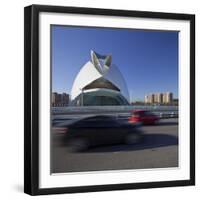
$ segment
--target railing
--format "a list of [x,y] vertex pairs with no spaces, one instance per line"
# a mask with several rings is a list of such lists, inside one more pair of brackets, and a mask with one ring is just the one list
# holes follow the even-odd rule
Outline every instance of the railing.
[[74,112],[72,113],[80,112],[82,113],[103,111],[112,112],[112,111],[119,112],[129,112],[133,110],[138,109],[154,111],[170,111],[168,112],[178,111],[178,106],[77,106],[73,107],[69,106],[70,107],[52,107],[52,112],[53,114],[60,113],[67,113]]
[[178,117],[178,106],[85,106],[81,107],[52,107],[52,113],[54,116],[59,115],[80,115],[99,114],[110,114],[120,116],[129,116],[131,115],[131,111],[138,109],[146,110],[150,111],[154,113],[161,118],[171,118]]

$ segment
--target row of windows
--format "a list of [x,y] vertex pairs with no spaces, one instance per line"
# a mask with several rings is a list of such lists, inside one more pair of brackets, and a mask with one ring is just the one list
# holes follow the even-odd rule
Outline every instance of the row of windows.
[[83,106],[106,106],[123,105],[129,105],[128,101],[121,95],[119,94],[112,96],[114,97],[108,96],[96,96],[89,94],[80,94],[72,103],[72,105]]

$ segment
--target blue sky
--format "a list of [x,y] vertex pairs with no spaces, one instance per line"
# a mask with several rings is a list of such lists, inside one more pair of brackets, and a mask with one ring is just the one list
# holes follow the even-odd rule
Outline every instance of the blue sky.
[[52,30],[52,91],[61,93],[65,92],[70,94],[71,88],[74,80],[81,67],[90,59],[90,50],[93,50],[100,54],[112,54],[112,62],[117,65],[124,77],[130,94],[131,100],[144,100],[144,95],[155,92],[164,92],[169,91],[173,92],[176,98],[178,95],[178,32],[156,31],[121,29],[102,28],[80,27],[59,26],[53,25]]

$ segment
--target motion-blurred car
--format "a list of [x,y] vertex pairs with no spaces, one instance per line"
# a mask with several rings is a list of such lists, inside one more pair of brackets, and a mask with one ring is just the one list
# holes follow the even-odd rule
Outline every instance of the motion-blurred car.
[[80,151],[88,149],[90,147],[103,145],[114,144],[124,143],[129,144],[133,144],[141,142],[143,137],[143,133],[140,129],[138,124],[131,124],[126,121],[119,120],[115,117],[111,116],[102,116],[98,116],[88,117],[80,120],[76,120],[70,124],[66,122],[59,126],[54,128],[54,132],[58,132],[63,133],[63,139],[67,147],[72,151]]
[[132,112],[132,113],[128,120],[131,123],[140,123],[146,125],[152,125],[157,124],[158,120],[159,122],[159,117],[152,113],[152,112],[144,110],[135,110],[133,111]]

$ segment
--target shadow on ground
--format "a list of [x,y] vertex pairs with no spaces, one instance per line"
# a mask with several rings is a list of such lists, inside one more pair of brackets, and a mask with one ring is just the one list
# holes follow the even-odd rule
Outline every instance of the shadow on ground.
[[144,135],[144,140],[140,144],[130,145],[121,144],[121,145],[104,146],[93,148],[91,148],[86,151],[82,152],[83,153],[95,153],[100,152],[98,153],[107,152],[126,151],[142,150],[168,146],[177,145],[178,143],[178,139],[177,137],[165,134],[146,134],[148,135]]

